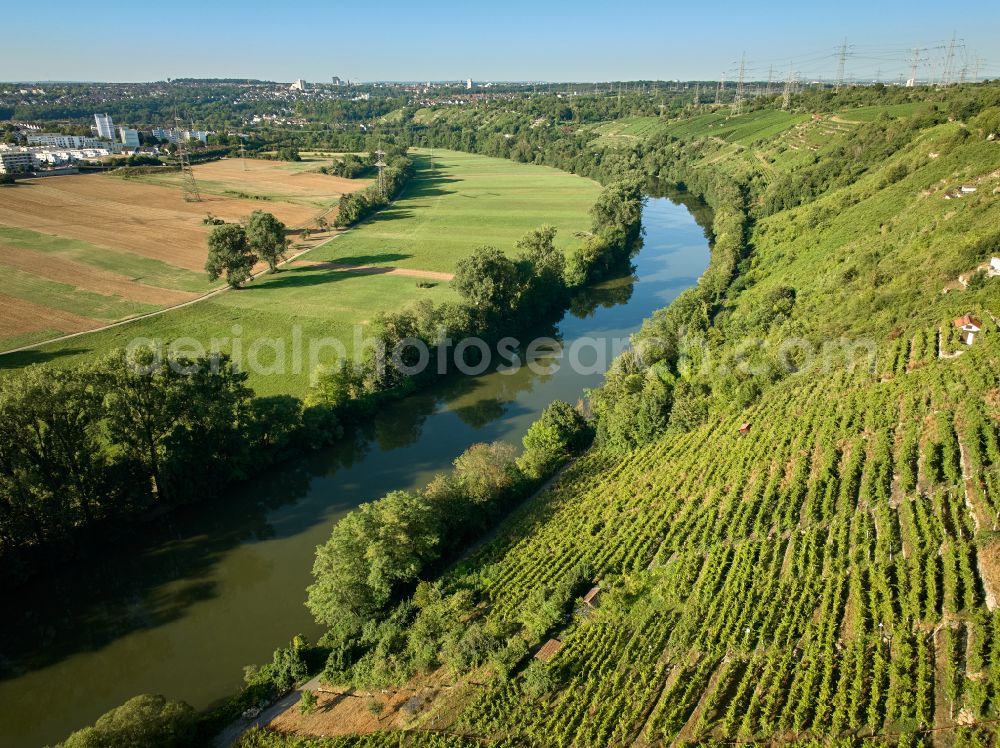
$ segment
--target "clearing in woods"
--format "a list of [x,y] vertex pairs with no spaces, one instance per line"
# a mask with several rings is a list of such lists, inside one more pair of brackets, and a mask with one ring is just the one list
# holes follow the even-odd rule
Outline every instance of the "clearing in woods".
[[[204,201],[195,204],[183,201],[176,171],[127,180],[110,174],[51,177],[24,180],[15,187],[4,188],[0,209],[0,273],[4,278],[4,294],[0,301],[0,349],[9,349],[96,327],[134,315],[192,300],[219,284],[209,284],[203,272],[209,228],[201,221],[208,212],[227,221],[237,221],[259,208],[271,212],[292,229],[311,228],[318,217],[332,210],[343,193],[363,188],[368,180],[347,180],[315,172],[318,162],[252,161],[244,172],[239,160],[197,165]],[[315,233],[308,244],[317,244],[331,235]]]

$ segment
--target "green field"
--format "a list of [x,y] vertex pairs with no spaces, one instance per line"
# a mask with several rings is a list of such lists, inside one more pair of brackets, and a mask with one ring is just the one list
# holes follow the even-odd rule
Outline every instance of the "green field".
[[[353,354],[353,326],[368,324],[377,311],[395,310],[424,298],[437,302],[458,299],[446,281],[431,281],[433,287],[419,288],[417,278],[393,275],[352,273],[324,268],[290,266],[277,274],[256,280],[246,288],[161,315],[24,352],[0,356],[0,369],[11,369],[38,361],[52,361],[64,366],[85,361],[140,337],[166,342],[183,337],[193,338],[206,347],[233,353],[231,338],[237,335],[252,386],[260,395],[305,394],[311,370],[308,353],[309,341],[332,337],[343,342],[348,352]],[[307,255],[309,260],[452,271],[456,261],[480,244],[494,244],[508,250],[526,231],[547,222],[560,227],[560,245],[572,244],[574,232],[589,227],[588,211],[600,189],[596,183],[544,167],[514,164],[509,161],[436,150],[431,171],[431,152],[419,151],[417,177],[393,205],[364,224],[337,237]],[[287,372],[253,372],[248,357],[255,342],[268,339],[285,348]],[[275,358],[271,345],[260,342],[257,349],[263,368]],[[302,342],[302,365],[292,366],[294,344],[300,334]],[[317,361],[330,364],[335,356],[335,349],[325,345]]]
[[418,170],[400,198],[359,229],[313,252],[309,259],[384,265],[448,272],[454,270],[455,262],[477,246],[490,243],[508,251],[527,231],[547,223],[559,229],[555,244],[563,249],[579,242],[574,234],[590,229],[588,209],[595,202],[600,190],[598,183],[549,168],[444,150],[412,149]]

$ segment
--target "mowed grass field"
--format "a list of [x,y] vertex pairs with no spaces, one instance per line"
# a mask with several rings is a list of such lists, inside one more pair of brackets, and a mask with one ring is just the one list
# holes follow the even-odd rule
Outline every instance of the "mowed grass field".
[[310,259],[352,264],[376,264],[452,273],[457,261],[478,245],[490,244],[512,253],[515,242],[533,228],[549,223],[557,228],[556,246],[565,249],[580,242],[576,234],[590,229],[589,209],[600,194],[599,184],[555,169],[445,150],[420,148],[410,150],[418,170],[400,198],[357,231],[353,231],[309,254]]
[[[0,372],[43,360],[64,366],[80,363],[141,338],[164,344],[183,338],[202,347],[233,354],[250,374],[249,383],[259,395],[305,394],[315,365],[335,363],[340,353],[335,340],[349,356],[356,353],[355,330],[362,334],[377,312],[400,309],[424,298],[437,303],[458,298],[445,277],[430,279],[388,273],[393,268],[451,273],[456,261],[480,244],[493,244],[508,251],[525,232],[547,222],[560,228],[560,244],[565,247],[577,241],[572,234],[589,226],[589,210],[600,191],[597,183],[544,167],[519,165],[503,160],[444,151],[417,151],[418,174],[394,205],[367,222],[329,240],[277,274],[265,276],[236,291],[228,292],[180,309],[31,350],[0,356]],[[324,264],[375,266],[367,272],[347,271]]]
[[[195,172],[218,177],[202,182],[203,202],[189,203],[183,200],[176,171],[141,179],[125,179],[109,174],[75,175],[24,180],[0,194],[0,351],[102,326],[121,319],[196,299],[212,288],[203,271],[210,228],[201,221],[209,212],[227,221],[237,221],[259,208],[273,213],[291,228],[312,226],[317,217],[328,212],[344,192],[363,188],[368,181],[342,179],[305,170],[318,168],[316,163],[256,161],[244,172],[239,160],[199,165]],[[269,196],[265,199],[242,199],[228,193]]]

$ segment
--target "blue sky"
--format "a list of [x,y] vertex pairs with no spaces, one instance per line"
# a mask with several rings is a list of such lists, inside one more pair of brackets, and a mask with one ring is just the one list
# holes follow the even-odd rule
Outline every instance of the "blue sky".
[[[765,79],[773,66],[775,78],[786,76],[790,63],[805,79],[835,76],[838,46],[848,40],[847,75],[865,80],[880,71],[884,80],[908,73],[907,48],[924,48],[921,77],[932,76],[946,56],[946,44],[954,33],[961,42],[956,68],[967,66],[970,77],[978,54],[980,75],[1000,77],[1000,2],[809,2],[633,2],[474,2],[342,2],[338,1],[236,2],[221,0],[122,3],[100,6],[75,0],[49,0],[42,15],[32,2],[2,3],[6,39],[0,49],[0,80],[157,80],[176,77],[248,77],[286,81],[301,77],[315,82],[336,75],[358,80],[532,80],[717,79],[723,71],[732,76],[744,51],[750,77]],[[28,33],[9,33],[21,22]]]

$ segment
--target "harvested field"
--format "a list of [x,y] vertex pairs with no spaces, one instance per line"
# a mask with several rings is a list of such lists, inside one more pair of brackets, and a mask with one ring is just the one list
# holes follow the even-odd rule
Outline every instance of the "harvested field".
[[[245,165],[241,159],[224,159],[194,166],[193,170],[202,194],[225,197],[236,197],[239,192],[264,200],[289,203],[319,209],[335,205],[341,195],[358,190],[370,184],[369,180],[349,179],[322,174],[317,169],[332,163],[332,159],[307,160],[299,162],[288,162],[247,159]],[[179,172],[165,172],[132,179],[128,181],[179,188],[180,176]]]
[[[0,338],[0,349],[92,328],[99,324],[193,299],[213,287],[204,274],[207,240],[211,227],[202,222],[207,213],[227,221],[238,221],[256,209],[271,212],[291,229],[313,228],[319,215],[331,216],[342,193],[363,188],[368,182],[328,176],[315,170],[330,161],[294,162],[253,161],[244,172],[240,160],[207,163],[196,167],[203,198],[198,204],[184,201],[180,192],[178,171],[126,179],[107,174],[30,178],[5,191],[0,206],[0,272],[6,273],[5,299],[16,301],[0,304],[0,312],[7,316]],[[292,252],[326,241],[333,234],[316,232],[307,240],[298,236]],[[9,306],[28,303],[31,308],[52,313],[26,314]]]
[[26,180],[14,189],[6,191],[0,206],[0,225],[13,226],[123,250],[198,272],[203,272],[209,227],[202,224],[202,218],[209,212],[227,221],[236,221],[257,209],[267,209],[290,227],[298,227],[311,222],[317,212],[313,207],[208,196],[200,204],[183,201],[179,190],[101,175],[73,175]]
[[0,240],[0,273],[9,268],[15,268],[23,272],[32,273],[45,279],[74,286],[80,289],[154,305],[174,305],[197,297],[195,293],[177,290],[160,288],[135,281],[127,276],[100,269],[69,259],[6,245]]
[[0,318],[0,339],[16,337],[39,331],[50,330],[83,330],[101,325],[102,321],[47,307],[0,293],[0,309],[4,310]]

